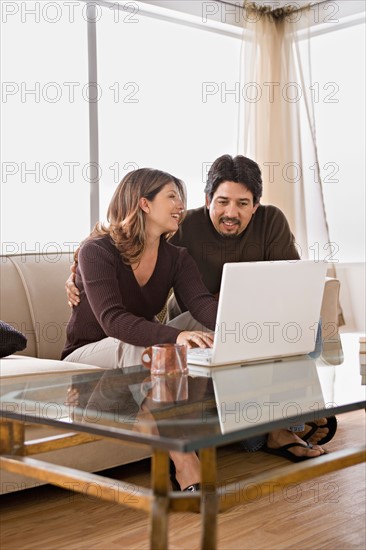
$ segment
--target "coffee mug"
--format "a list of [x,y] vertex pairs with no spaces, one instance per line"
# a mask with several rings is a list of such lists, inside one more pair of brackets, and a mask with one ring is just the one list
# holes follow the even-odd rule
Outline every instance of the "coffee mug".
[[159,344],[151,346],[145,349],[140,357],[143,365],[151,370],[152,392],[152,397],[153,401],[166,403],[185,400],[188,398],[188,379],[187,356],[187,347],[182,344],[176,344],[171,343],[167,344]]
[[141,360],[143,365],[151,370],[152,375],[188,374],[187,361],[187,348],[184,344],[168,343],[166,344],[157,344],[149,347],[144,350],[141,356]]

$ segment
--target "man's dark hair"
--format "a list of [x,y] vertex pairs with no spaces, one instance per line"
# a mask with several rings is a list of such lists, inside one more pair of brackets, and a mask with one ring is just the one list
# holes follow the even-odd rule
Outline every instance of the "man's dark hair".
[[253,201],[254,205],[258,203],[262,195],[262,183],[261,170],[256,162],[240,154],[234,158],[227,154],[216,159],[213,163],[208,173],[205,189],[205,193],[211,201],[216,190],[221,183],[227,181],[232,181],[244,185],[253,195]]

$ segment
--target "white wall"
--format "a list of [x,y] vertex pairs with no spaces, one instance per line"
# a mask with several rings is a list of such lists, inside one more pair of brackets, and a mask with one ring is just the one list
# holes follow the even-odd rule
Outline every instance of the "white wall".
[[340,301],[346,325],[341,328],[341,332],[361,332],[366,333],[366,297],[365,293],[366,281],[366,269],[364,263],[344,263],[336,264],[336,272],[341,284],[340,291]]

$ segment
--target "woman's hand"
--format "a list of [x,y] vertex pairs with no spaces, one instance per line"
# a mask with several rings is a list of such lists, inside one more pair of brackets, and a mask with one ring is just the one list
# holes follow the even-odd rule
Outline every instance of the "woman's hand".
[[75,285],[76,267],[77,264],[74,262],[70,268],[71,273],[65,284],[66,293],[67,293],[68,304],[71,308],[78,305],[80,301],[79,295],[80,293],[78,289]]
[[189,348],[198,347],[203,348],[212,347],[214,339],[214,333],[205,332],[201,331],[182,331],[178,336],[176,342],[179,344],[185,344]]

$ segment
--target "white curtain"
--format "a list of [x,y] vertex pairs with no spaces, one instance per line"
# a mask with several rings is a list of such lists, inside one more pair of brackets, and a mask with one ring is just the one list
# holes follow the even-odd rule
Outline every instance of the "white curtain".
[[[302,258],[319,257],[320,251],[326,256],[325,252],[330,245],[317,155],[315,125],[311,91],[311,68],[309,50],[309,8],[271,10],[246,3],[243,53],[244,141],[244,153],[258,162],[262,168],[264,187],[263,203],[275,204],[285,213],[300,249]],[[301,55],[299,45],[301,39]]]
[[[318,159],[312,88],[310,45],[310,4],[300,9],[298,5],[272,10],[267,6],[258,6],[254,3],[245,2],[242,66],[242,93],[244,101],[244,122],[241,135],[244,154],[258,162],[262,170],[264,191],[262,202],[276,205],[285,213],[298,245],[301,257],[323,261],[331,257],[332,251],[324,203]],[[328,275],[336,276],[334,265],[329,263]],[[343,319],[340,311],[340,324]]]

